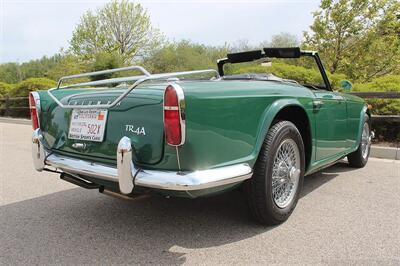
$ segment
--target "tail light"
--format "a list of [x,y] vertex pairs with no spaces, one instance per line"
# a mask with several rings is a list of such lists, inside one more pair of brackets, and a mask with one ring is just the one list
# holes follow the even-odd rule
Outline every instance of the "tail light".
[[174,146],[178,146],[183,144],[185,140],[185,131],[184,100],[184,96],[183,91],[181,87],[177,85],[168,85],[165,91],[164,96],[164,129],[166,138],[166,142],[170,145]]
[[32,126],[34,130],[38,128],[39,128],[38,112],[37,108],[38,106],[39,96],[37,92],[30,92],[29,95],[30,116],[31,117],[32,125]]

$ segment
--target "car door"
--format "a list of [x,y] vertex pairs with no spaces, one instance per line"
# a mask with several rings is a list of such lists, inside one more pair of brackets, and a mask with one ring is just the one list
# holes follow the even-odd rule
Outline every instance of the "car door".
[[313,91],[315,95],[314,104],[314,109],[316,125],[316,148],[315,159],[318,161],[331,157],[345,150],[347,145],[347,134],[346,136],[347,128],[347,112],[346,101],[344,97],[338,93],[326,90]]

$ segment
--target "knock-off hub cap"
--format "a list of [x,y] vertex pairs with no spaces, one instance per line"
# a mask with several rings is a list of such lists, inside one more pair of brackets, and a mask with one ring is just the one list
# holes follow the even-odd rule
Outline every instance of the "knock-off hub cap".
[[272,187],[273,199],[276,205],[280,208],[284,208],[288,206],[293,200],[297,190],[300,174],[300,153],[297,145],[295,141],[291,139],[286,139],[281,143],[276,152],[273,164],[272,183]]
[[297,169],[297,168],[293,166],[290,170],[289,175],[290,181],[292,181],[298,179],[300,174],[300,169]]

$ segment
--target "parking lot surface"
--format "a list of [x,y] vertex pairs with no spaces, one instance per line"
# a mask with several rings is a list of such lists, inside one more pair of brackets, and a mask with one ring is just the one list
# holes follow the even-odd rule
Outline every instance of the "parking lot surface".
[[124,201],[103,195],[93,190],[86,190],[60,180],[56,174],[35,172],[31,159],[30,135],[32,131],[30,126],[10,123],[0,123],[0,265],[22,264],[26,265],[41,264],[168,264],[213,265],[240,264],[319,264],[400,265],[400,161],[371,159],[363,170],[350,168],[343,162],[305,178],[302,196],[294,212],[287,222],[279,226],[266,227],[255,224],[250,218],[243,194],[239,189],[219,196],[193,200],[174,198],[152,197],[135,201]]

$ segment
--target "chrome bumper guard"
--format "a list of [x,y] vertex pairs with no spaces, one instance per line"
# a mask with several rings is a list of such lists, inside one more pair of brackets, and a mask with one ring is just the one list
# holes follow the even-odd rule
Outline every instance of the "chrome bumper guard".
[[32,153],[34,165],[37,171],[43,171],[48,165],[66,173],[78,175],[89,176],[114,182],[118,182],[121,193],[128,194],[132,192],[134,186],[146,187],[167,190],[186,191],[205,189],[239,182],[247,179],[252,176],[252,168],[246,163],[205,170],[176,172],[175,171],[153,170],[141,169],[135,166],[132,161],[132,148],[130,138],[124,137],[120,140],[117,151],[117,167],[83,160],[46,152],[41,142],[42,136],[39,129],[34,131],[32,138]]

